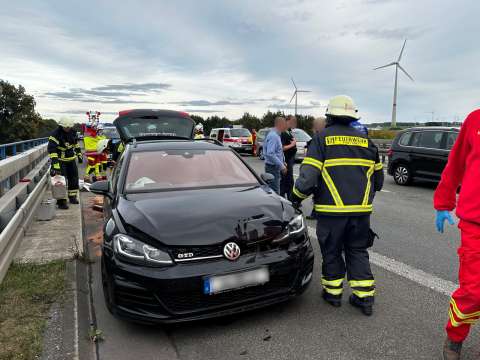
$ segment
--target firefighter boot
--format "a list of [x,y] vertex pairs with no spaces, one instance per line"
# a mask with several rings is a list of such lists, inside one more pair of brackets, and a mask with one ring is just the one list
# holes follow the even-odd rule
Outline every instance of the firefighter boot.
[[351,295],[349,301],[351,305],[360,309],[364,315],[369,316],[373,315],[373,305],[371,302],[367,302],[358,297],[354,295]]
[[324,300],[326,302],[332,306],[335,307],[341,307],[341,294],[340,296],[336,296],[329,294],[324,290],[322,293],[322,297]]
[[57,204],[59,209],[66,210],[69,208],[68,203],[67,205],[67,200],[65,199],[59,199],[61,200],[57,200]]
[[446,360],[459,360],[460,358],[461,350],[462,346],[462,342],[454,342],[452,341],[447,337],[444,344],[443,353],[443,359]]
[[79,202],[77,198],[77,196],[69,196],[69,200],[70,204],[79,204]]

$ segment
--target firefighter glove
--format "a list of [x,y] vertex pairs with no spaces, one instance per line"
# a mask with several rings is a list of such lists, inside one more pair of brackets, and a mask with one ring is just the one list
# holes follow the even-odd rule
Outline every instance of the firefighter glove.
[[443,233],[444,231],[444,223],[446,219],[448,221],[450,225],[454,225],[455,223],[450,212],[446,210],[437,210],[436,213],[436,227],[438,232]]
[[78,156],[78,163],[81,164],[83,163],[83,157],[80,153]]
[[55,167],[51,167],[50,170],[50,176],[55,177],[53,176],[60,175],[61,175],[61,171],[58,169],[53,168]]

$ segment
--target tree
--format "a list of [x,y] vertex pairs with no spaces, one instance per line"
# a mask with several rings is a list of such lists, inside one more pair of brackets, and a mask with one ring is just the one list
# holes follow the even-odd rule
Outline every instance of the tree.
[[19,85],[18,88],[0,79],[0,108],[4,108],[9,109],[9,113],[4,115],[0,119],[0,143],[6,143],[29,139],[37,137],[42,120],[40,116],[35,110],[35,101],[33,96],[26,94],[24,86]]

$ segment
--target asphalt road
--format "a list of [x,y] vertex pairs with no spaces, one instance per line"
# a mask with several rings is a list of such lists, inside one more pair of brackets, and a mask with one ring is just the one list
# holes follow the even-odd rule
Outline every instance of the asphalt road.
[[[366,318],[347,304],[336,310],[321,301],[320,271],[321,259],[317,256],[313,281],[309,289],[303,296],[288,303],[232,318],[163,327],[142,326],[114,319],[104,307],[98,263],[101,215],[89,210],[90,194],[83,194],[83,202],[87,239],[94,262],[92,283],[95,314],[98,328],[104,332],[105,340],[99,344],[98,353],[100,359],[183,359],[187,360],[216,359],[440,359],[449,299],[445,292],[432,290],[415,279],[416,272],[409,270],[409,278],[380,266],[373,266],[378,285],[375,312],[371,318]],[[426,184],[404,187],[397,186],[387,177],[384,191],[376,196],[373,227],[380,236],[372,251],[385,257],[399,268],[405,267],[423,271],[423,276],[452,281],[456,281],[458,232],[452,227],[442,236],[434,232],[432,204],[433,186]],[[464,359],[478,359],[480,355],[479,333],[477,328],[464,347]],[[263,172],[263,163],[257,159],[245,158],[258,173]],[[307,199],[303,207],[306,212],[310,211],[311,205]],[[315,250],[319,255],[316,239],[312,239]],[[308,221],[309,228],[315,226],[314,222]]]

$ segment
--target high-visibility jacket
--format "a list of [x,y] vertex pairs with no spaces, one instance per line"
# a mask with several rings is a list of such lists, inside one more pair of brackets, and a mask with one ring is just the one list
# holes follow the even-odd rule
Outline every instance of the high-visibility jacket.
[[[480,110],[477,110],[468,115],[462,126],[457,139],[449,155],[448,162],[442,174],[440,183],[439,183],[434,195],[434,208],[438,210],[453,210],[456,206],[456,213],[459,218],[466,221],[480,224],[480,198],[479,194],[480,170]],[[457,201],[457,190],[461,184],[461,190]]]
[[64,128],[60,126],[49,136],[47,148],[52,164],[53,168],[59,170],[60,166],[59,161],[67,162],[74,161],[78,156],[79,158],[82,156],[80,147],[78,143],[78,139],[75,131],[71,130],[68,132],[63,129]]
[[84,143],[85,151],[89,153],[96,153],[97,149],[98,140],[97,137],[89,136],[85,136],[84,139]]
[[372,212],[372,204],[375,192],[381,190],[384,179],[383,166],[379,159],[378,149],[368,137],[348,125],[334,124],[314,136],[308,148],[307,154],[301,165],[299,176],[293,189],[293,201],[301,201],[313,193],[314,199],[314,210],[318,213],[324,215],[364,215]]

